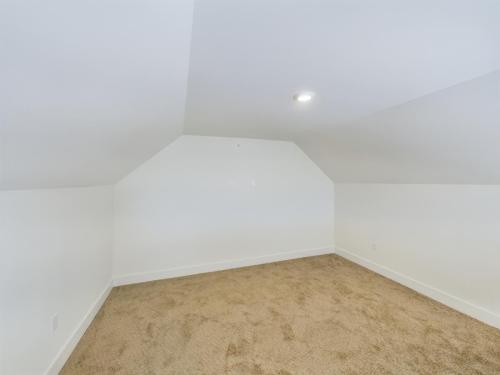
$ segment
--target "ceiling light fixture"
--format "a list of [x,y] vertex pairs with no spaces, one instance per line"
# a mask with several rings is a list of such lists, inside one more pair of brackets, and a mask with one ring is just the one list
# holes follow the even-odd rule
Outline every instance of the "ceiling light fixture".
[[310,102],[313,98],[314,97],[314,93],[310,92],[302,92],[295,94],[293,97],[294,100],[300,103],[305,103]]

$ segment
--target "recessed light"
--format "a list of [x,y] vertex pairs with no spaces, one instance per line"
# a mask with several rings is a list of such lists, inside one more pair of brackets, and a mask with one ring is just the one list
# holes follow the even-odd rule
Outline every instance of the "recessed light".
[[310,92],[301,92],[294,95],[293,98],[296,101],[302,103],[310,102],[313,98],[314,97],[314,93]]

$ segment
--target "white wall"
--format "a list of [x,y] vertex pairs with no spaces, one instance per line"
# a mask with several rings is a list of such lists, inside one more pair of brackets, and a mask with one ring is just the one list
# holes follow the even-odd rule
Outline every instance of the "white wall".
[[246,139],[190,136],[182,136],[115,186],[115,211],[114,276],[119,284],[199,272],[323,252],[333,245],[333,184],[295,144],[287,142]]
[[438,185],[336,184],[335,230],[337,252],[348,257],[412,287],[455,308],[493,325],[500,326],[500,186]]
[[[93,188],[0,192],[0,346],[0,374],[37,375],[43,374],[51,367],[51,374],[55,374],[64,361],[79,332],[80,325],[91,308],[110,284],[111,276],[112,187],[97,187]],[[60,317],[57,331],[52,331],[52,318],[56,313]]]

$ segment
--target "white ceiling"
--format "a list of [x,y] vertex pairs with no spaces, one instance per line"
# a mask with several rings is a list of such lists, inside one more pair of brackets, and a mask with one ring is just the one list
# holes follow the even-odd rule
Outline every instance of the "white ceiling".
[[[411,1],[390,0],[372,1],[367,0],[249,1],[205,0],[196,3],[194,21],[185,131],[192,134],[257,137],[293,140],[336,182],[451,183],[500,183],[500,93],[498,73],[475,79],[500,68],[500,1],[419,0]],[[301,89],[314,90],[318,95],[313,103],[302,105],[291,100],[292,94]],[[450,87],[469,80],[470,84]]]
[[[334,181],[416,183],[500,183],[500,93],[498,73],[490,73],[500,68],[500,2],[496,0],[200,0],[193,3],[185,0],[105,0],[74,3],[61,0],[42,3],[12,0],[1,4],[0,20],[6,43],[2,44],[0,103],[0,185],[1,189],[88,185],[114,182],[159,150],[183,131],[190,134],[295,140]],[[305,88],[318,93],[313,103],[301,107],[290,99],[294,93]]]
[[182,133],[192,24],[193,2],[186,0],[100,0],[78,1],[56,0],[5,0],[0,2],[0,188],[5,189],[80,186],[112,183],[140,164]]
[[422,183],[481,184],[500,184],[500,70],[481,77],[417,99],[412,101],[343,125],[336,126],[335,130],[325,129],[307,133],[301,136],[298,144],[318,165],[328,175],[336,182]]
[[[367,0],[238,0],[203,0],[196,3],[193,27],[186,124],[187,133],[297,139],[302,133],[333,128],[337,124],[352,120],[479,76],[497,69],[500,65],[500,1],[416,0],[412,1],[390,0],[371,1]],[[301,88],[318,92],[317,101],[307,113],[299,113],[291,100],[292,94]]]

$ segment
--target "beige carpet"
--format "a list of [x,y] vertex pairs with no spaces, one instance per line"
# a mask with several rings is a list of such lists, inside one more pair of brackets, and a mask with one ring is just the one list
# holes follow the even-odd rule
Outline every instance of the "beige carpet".
[[248,374],[255,375],[420,374],[500,374],[500,331],[461,314],[335,255],[327,255],[258,266],[115,288],[63,369],[61,374],[198,375]]

